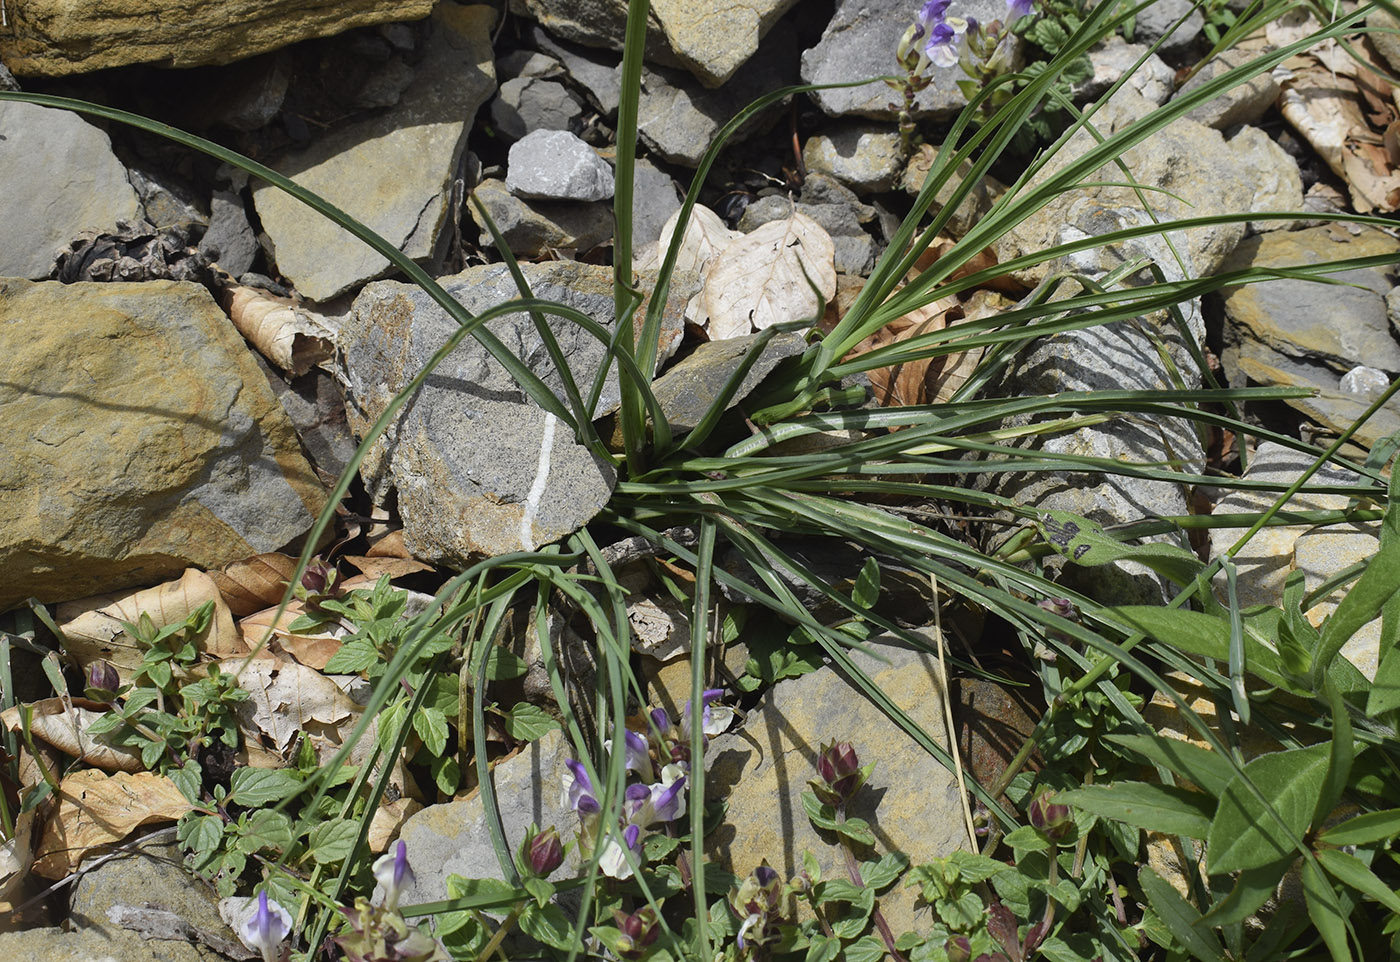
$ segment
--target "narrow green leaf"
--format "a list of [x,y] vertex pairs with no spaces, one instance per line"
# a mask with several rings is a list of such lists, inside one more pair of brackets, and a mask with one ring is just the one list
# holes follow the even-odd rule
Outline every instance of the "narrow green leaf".
[[1320,793],[1310,821],[1311,825],[1321,825],[1339,802],[1347,788],[1354,759],[1354,749],[1351,721],[1345,704],[1330,676],[1323,676],[1324,695],[1331,709],[1333,725],[1331,734],[1328,764]]
[[1235,774],[1227,761],[1215,752],[1179,739],[1153,735],[1107,735],[1106,740],[1121,745],[1187,779],[1212,796],[1218,797]]
[[1229,627],[1228,666],[1234,709],[1242,724],[1249,725],[1251,714],[1250,700],[1245,687],[1244,676],[1246,659],[1243,622],[1240,611],[1237,588],[1237,569],[1227,556],[1220,561],[1226,577],[1228,606],[1227,610]]
[[1374,874],[1368,866],[1356,857],[1336,849],[1321,849],[1316,853],[1319,864],[1333,877],[1354,889],[1382,903],[1394,913],[1400,914],[1400,895]]
[[1276,893],[1278,883],[1297,859],[1293,857],[1284,857],[1274,862],[1240,872],[1233,887],[1224,899],[1218,900],[1204,918],[1206,923],[1213,927],[1233,925],[1241,923],[1250,917],[1271,897]]
[[1400,598],[1393,597],[1382,609],[1381,635],[1379,645],[1379,662],[1367,700],[1366,714],[1373,719],[1400,707]]
[[1312,861],[1305,861],[1302,867],[1301,880],[1308,913],[1335,962],[1351,962],[1352,957],[1347,944],[1346,921],[1331,884]]
[[1182,898],[1174,888],[1149,867],[1143,867],[1139,874],[1139,883],[1152,909],[1179,945],[1193,956],[1203,962],[1225,962],[1219,942],[1196,926],[1201,919],[1200,913]]
[[1106,785],[1091,785],[1058,794],[1055,800],[1101,816],[1116,819],[1145,830],[1204,839],[1208,832],[1215,807],[1215,800],[1200,791],[1134,782],[1124,782]]
[[872,557],[867,557],[857,578],[851,596],[853,602],[860,607],[866,609],[872,609],[879,600],[881,582],[878,562]]
[[1116,540],[1097,523],[1085,518],[1064,511],[1044,511],[1038,526],[1044,538],[1058,553],[1082,566],[1098,566],[1122,560],[1134,561],[1183,586],[1189,585],[1206,566],[1188,551],[1175,545],[1159,543],[1128,545]]
[[1356,816],[1331,827],[1320,834],[1319,840],[1329,845],[1339,846],[1348,845],[1362,845],[1400,835],[1400,807]]
[[1226,786],[1207,837],[1207,869],[1212,875],[1259,867],[1295,854],[1295,846],[1290,836],[1301,837],[1307,828],[1323,786],[1329,758],[1329,746],[1319,745],[1267,754],[1254,759],[1244,767],[1244,775],[1251,780],[1286,827],[1281,826],[1237,776]]

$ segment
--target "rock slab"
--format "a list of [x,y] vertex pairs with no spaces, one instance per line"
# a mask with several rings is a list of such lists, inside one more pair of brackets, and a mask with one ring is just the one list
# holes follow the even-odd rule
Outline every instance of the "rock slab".
[[757,50],[762,37],[778,18],[794,5],[797,0],[736,0],[722,4],[696,3],[692,0],[655,0],[650,7],[661,25],[672,50],[682,63],[707,87],[718,87],[727,81]]
[[421,19],[431,12],[435,0],[238,0],[214,4],[189,4],[173,0],[136,3],[113,0],[77,4],[61,0],[37,0],[8,6],[8,28],[0,32],[0,58],[17,76],[66,76],[111,67],[148,63],[180,68],[229,63],[310,38],[329,36],[358,26]]
[[509,149],[506,186],[518,196],[536,199],[592,202],[606,200],[613,196],[614,178],[612,168],[579,137],[565,130],[536,130],[526,135]]
[[144,210],[123,166],[114,155],[108,135],[71,112],[17,102],[0,102],[0,209],[0,276],[40,279],[49,276],[58,250],[85,230],[117,231],[117,221],[139,222]]
[[203,287],[187,283],[69,284],[0,278],[0,350],[8,360],[0,388],[0,410],[8,427],[0,439],[0,567],[9,574],[0,590],[0,610],[33,594],[48,603],[177,577],[186,567],[214,568],[251,555],[278,549],[304,534],[323,505],[325,493],[301,453],[295,433],[245,344]]
[[[443,2],[433,12],[433,32],[415,79],[394,109],[329,132],[308,149],[289,155],[273,167],[358,219],[415,260],[428,261],[435,255],[451,203],[453,183],[475,113],[496,88],[490,32],[496,14],[489,5],[461,6]],[[254,187],[254,202],[279,270],[310,300],[326,301],[388,271],[388,260],[290,196],[266,183]]]

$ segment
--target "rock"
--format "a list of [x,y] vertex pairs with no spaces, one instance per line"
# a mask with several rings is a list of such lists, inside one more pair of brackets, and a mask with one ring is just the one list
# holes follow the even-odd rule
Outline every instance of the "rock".
[[[1392,374],[1400,372],[1400,350],[1387,318],[1385,296],[1392,287],[1383,268],[1369,268],[1330,276],[1352,287],[1286,278],[1222,290],[1228,324],[1226,339],[1233,344],[1252,339],[1275,354],[1322,364],[1341,374],[1362,362]],[[1400,254],[1400,243],[1381,231],[1367,228],[1354,237],[1344,229],[1321,227],[1298,231],[1275,232],[1246,240],[1224,265],[1231,270],[1258,267],[1279,267],[1315,264],[1334,259],[1383,254]]]
[[[1074,86],[1073,94],[1077,102],[1096,100],[1133,67],[1148,50],[1147,44],[1125,42],[1121,36],[1114,34],[1095,45],[1088,54],[1094,72],[1091,78]],[[1134,73],[1125,86],[1131,86],[1148,102],[1160,105],[1169,99],[1173,89],[1174,71],[1153,52]]]
[[[561,202],[525,201],[512,194],[501,180],[485,180],[475,189],[474,194],[480,200],[511,251],[521,257],[538,257],[553,249],[585,251],[611,240],[614,228],[611,205],[604,203],[585,204]],[[475,205],[469,205],[468,209],[481,231],[484,244],[490,244],[491,238]]]
[[[333,129],[307,149],[285,157],[274,167],[363,222],[412,258],[425,263],[435,256],[449,212],[452,185],[475,112],[495,88],[489,32],[496,14],[489,6],[461,6],[443,3],[433,13],[433,31],[415,79],[393,110]],[[254,188],[254,202],[280,272],[311,300],[325,301],[389,270],[389,261],[277,188],[259,182]]]
[[[683,433],[693,429],[723,389],[734,372],[761,335],[753,335],[706,342],[698,346],[694,352],[668,370],[653,383],[653,392],[674,432]],[[774,336],[751,367],[727,406],[732,407],[753,391],[781,360],[805,351],[805,339],[799,334],[791,332]]]
[[[914,20],[916,6],[901,0],[838,0],[835,13],[817,45],[802,54],[801,78],[803,83],[839,83],[862,80],[875,74],[896,72],[895,51],[902,36]],[[833,116],[860,116],[889,122],[897,117],[898,108],[890,106],[899,97],[881,81],[853,87],[812,91],[808,95],[826,113]],[[955,85],[961,74],[960,70],[932,71],[932,84],[916,96],[915,117],[949,118],[968,102]],[[959,6],[956,14],[986,23],[1006,16],[1005,0],[971,0]]]
[[611,166],[577,136],[562,130],[537,130],[527,135],[510,148],[505,186],[515,195],[530,199],[584,201],[601,201],[613,197],[614,178]]
[[133,167],[128,170],[128,178],[141,200],[146,220],[158,229],[177,227],[197,234],[208,225],[209,216],[201,210],[202,200],[189,185],[168,172],[153,168],[144,169]]
[[0,564],[9,574],[0,592],[0,610],[33,594],[49,603],[177,577],[188,566],[210,569],[259,553],[278,550],[307,532],[326,494],[301,455],[296,436],[240,337],[203,287],[177,282],[67,285],[0,279],[0,347],[7,359],[6,384],[0,388],[0,404],[10,428],[0,440],[0,490],[7,491],[7,508],[0,522]]
[[[515,0],[513,8],[536,20],[549,33],[560,39],[589,47],[602,47],[621,52],[626,30],[628,0]],[[671,50],[653,8],[649,17],[644,50],[645,58],[651,62],[677,66],[682,64]]]
[[[421,559],[465,567],[476,557],[538,547],[563,537],[588,521],[608,501],[615,477],[611,465],[576,442],[554,416],[537,409],[501,365],[474,338],[466,338],[430,378],[386,438],[375,444],[360,471],[370,493],[382,499],[390,482],[397,490],[407,549]],[[419,287],[395,282],[376,282],[362,290],[340,335],[348,386],[347,417],[358,438],[458,327]],[[612,324],[613,297],[611,268],[563,261],[520,265],[536,298],[563,302],[607,325]],[[490,265],[442,279],[441,284],[470,311],[477,313],[520,296],[505,265]],[[529,316],[512,314],[489,321],[487,327],[560,397],[567,397]],[[584,395],[605,354],[605,346],[570,322],[552,316],[547,320]],[[666,314],[660,356],[667,357],[680,337],[682,292],[677,292]],[[616,404],[619,393],[614,369],[605,383],[600,410]]]
[[163,962],[224,962],[224,957],[210,949],[187,942],[167,940],[147,940],[135,932],[126,931],[110,935],[88,929],[70,932],[57,928],[40,928],[14,932],[0,932],[0,952],[9,958],[43,960],[47,962]]
[[356,95],[354,102],[355,106],[368,109],[394,106],[399,103],[403,94],[412,83],[416,75],[414,70],[396,55],[372,71],[366,78]]
[[[1157,0],[1137,11],[1134,32],[1134,40],[1150,45],[1166,35],[1166,38],[1158,49],[1163,54],[1169,56],[1186,50],[1202,32],[1204,25],[1204,15],[1193,5],[1192,0]],[[1185,21],[1176,26],[1183,17]]]
[[[1258,185],[1279,185],[1288,175],[1279,155],[1250,140],[1226,140],[1220,132],[1184,118],[1170,124],[1123,154],[1122,160],[1141,184],[1160,221],[1263,210],[1275,193],[1260,194]],[[1080,220],[1099,208],[1141,207],[1137,192],[1127,187],[1078,187],[1058,196],[992,243],[999,262],[1055,247],[1067,224],[1094,235]],[[1246,232],[1245,224],[1234,222],[1195,228],[1173,237],[1188,256],[1196,276],[1216,273]],[[1121,90],[1094,118],[1103,136],[1122,129],[1150,111],[1153,106],[1127,90]],[[1026,186],[1032,190],[1051,179],[1096,143],[1093,137],[1080,130]],[[1085,183],[1121,183],[1122,171],[1111,162],[1084,178]],[[1048,273],[1044,263],[1016,273],[1024,283],[1036,284]]]
[[17,91],[21,89],[13,75],[3,63],[0,63],[0,90]]
[[898,132],[883,126],[865,124],[847,126],[812,136],[803,148],[803,160],[808,170],[825,171],[860,194],[889,190],[899,176],[902,162]]
[[216,190],[211,199],[209,225],[200,242],[199,251],[236,278],[250,270],[259,251],[258,243],[247,217],[241,194],[232,191]]
[[[1005,187],[988,175],[977,182],[968,195],[960,202],[947,223],[945,231],[957,239],[968,232],[990,208]],[[908,162],[901,177],[901,184],[905,192],[916,197],[922,189],[942,147],[923,145],[917,149]],[[937,216],[952,199],[954,193],[964,181],[972,166],[971,161],[964,161],[936,193],[934,202],[930,207],[930,214]]]
[[356,446],[346,422],[344,397],[334,379],[322,369],[315,368],[289,382],[258,355],[254,355],[271,389],[294,426],[312,464],[329,483],[338,478],[353,457]]
[[[1234,558],[1237,569],[1237,596],[1241,607],[1262,604],[1281,606],[1285,581],[1291,570],[1303,571],[1309,592],[1350,565],[1373,557],[1378,547],[1380,522],[1358,522],[1317,528],[1309,525],[1269,526],[1259,531]],[[1269,482],[1284,489],[1314,462],[1313,456],[1270,442],[1260,443],[1245,475],[1246,480]],[[1379,617],[1362,628],[1342,646],[1341,653],[1372,680],[1378,663],[1381,625]],[[1215,507],[1213,514],[1251,513],[1267,509],[1278,498],[1275,491],[1241,491],[1229,492]],[[1349,494],[1296,493],[1283,508],[1292,511],[1346,509],[1350,500]],[[1322,467],[1307,483],[1316,486],[1355,485],[1360,481],[1356,474],[1329,464]],[[1213,528],[1210,534],[1212,557],[1225,553],[1244,534],[1244,528]],[[1311,623],[1318,626],[1347,593],[1344,586],[1305,613]],[[1217,596],[1225,600],[1223,576],[1219,576],[1215,588]]]
[[[1264,72],[1193,109],[1187,116],[1194,121],[1222,130],[1238,124],[1256,124],[1274,104],[1280,93],[1279,84],[1270,72]],[[1261,41],[1243,41],[1239,46],[1230,48],[1210,60],[1177,92],[1177,96],[1189,95],[1208,82],[1266,53],[1267,45]]]
[[237,936],[220,918],[217,896],[206,883],[190,874],[184,867],[184,856],[171,830],[155,833],[128,846],[129,853],[100,863],[79,875],[73,886],[69,917],[74,927],[118,940],[132,931],[121,923],[124,909],[150,908],[170,913],[214,947],[244,949]]
[[757,50],[762,37],[797,0],[739,0],[721,5],[697,4],[690,0],[656,0],[651,6],[652,13],[661,25],[671,49],[683,64],[705,87],[716,88],[727,82]]
[[285,49],[238,62],[226,68],[227,82],[219,87],[216,121],[240,131],[251,131],[260,129],[273,121],[281,110],[290,82],[294,66],[294,55]]
[[1366,23],[1373,31],[1368,33],[1370,40],[1392,71],[1400,71],[1400,21],[1384,9],[1378,8],[1368,15]]
[[[1258,161],[1252,168],[1252,196],[1249,211],[1291,211],[1303,209],[1302,177],[1297,161],[1264,131],[1256,127],[1245,125],[1233,128],[1226,138],[1226,147],[1237,150],[1242,157],[1253,158]],[[1249,221],[1246,226],[1249,233],[1255,234],[1270,231],[1289,231],[1303,225],[1299,220],[1272,220]]]
[[1382,396],[1389,387],[1391,382],[1389,377],[1383,372],[1375,368],[1359,365],[1341,377],[1339,385],[1342,392],[1355,395],[1363,401],[1373,401]]
[[681,196],[670,176],[645,159],[639,158],[634,163],[634,196],[632,216],[632,241],[634,252],[634,263],[641,260],[642,247],[657,244],[664,224],[681,206]]
[[[759,54],[752,58],[719,90],[705,90],[684,73],[672,70],[644,68],[638,118],[639,132],[646,145],[665,160],[690,167],[697,167],[723,126],[748,104],[766,94],[796,82],[795,33],[786,24],[770,31],[761,44]],[[733,144],[762,129],[775,113],[771,109],[757,115],[738,129],[728,143]]]
[[550,33],[536,26],[530,30],[530,37],[538,47],[561,62],[571,79],[584,89],[594,104],[605,117],[612,117],[618,109],[621,85],[621,68],[619,55],[577,46],[554,38]]
[[120,221],[137,222],[142,218],[143,208],[123,166],[113,153],[108,135],[69,111],[45,108],[21,102],[0,102],[0,129],[5,132],[0,144],[0,182],[6,186],[0,194],[0,221],[6,225],[0,236],[0,276],[41,279],[49,276],[58,250],[85,230],[116,231]]
[[1010,761],[1034,731],[1043,710],[1027,693],[1026,689],[1013,687],[989,680],[969,676],[956,678],[954,682],[958,704],[953,711],[958,725],[960,758],[970,776],[984,786],[993,784],[1001,777]]
[[576,134],[581,128],[584,111],[583,103],[560,82],[533,77],[518,77],[504,82],[491,107],[492,121],[499,133],[509,140],[519,140],[534,131],[568,131]]
[[[794,210],[810,217],[826,230],[831,237],[835,249],[834,262],[837,273],[853,275],[865,275],[875,262],[876,248],[874,240],[862,227],[857,212],[850,206],[839,204],[817,204],[797,203]],[[765,223],[790,217],[794,211],[793,203],[780,195],[761,198],[747,207],[739,222],[739,229],[747,234]]]
[[[664,709],[673,717],[681,717],[684,706],[690,701],[692,663],[688,652],[665,662],[650,658],[641,659],[642,672],[648,684],[651,698],[649,703]],[[735,641],[725,646],[721,658],[716,658],[713,651],[707,650],[707,667],[709,671],[705,687],[732,689],[734,682],[744,673],[749,656],[748,648],[743,642]]]
[[[719,865],[744,877],[765,858],[785,881],[800,872],[803,850],[810,850],[821,866],[823,878],[846,878],[844,860],[832,834],[812,828],[800,799],[814,773],[820,744],[838,740],[851,742],[862,764],[875,763],[871,777],[849,807],[850,815],[868,820],[879,842],[878,852],[901,851],[915,864],[946,855],[969,844],[955,778],[834,669],[825,667],[813,673],[777,683],[748,715],[743,730],[714,738],[707,750],[706,799],[729,801],[725,821],[706,838],[706,849]],[[943,709],[944,690],[935,655],[908,649],[885,635],[867,640],[866,645],[888,661],[880,661],[854,649],[848,653],[880,689],[930,735],[947,747]],[[881,909],[895,934],[922,927],[915,917],[915,890],[898,882],[879,898]]]
[[111,67],[148,63],[177,68],[229,63],[311,38],[330,36],[358,26],[424,18],[433,8],[433,0],[349,0],[345,3],[308,5],[300,0],[250,0],[193,7],[171,0],[139,4],[85,4],[76,7],[61,0],[38,0],[9,11],[9,29],[0,32],[0,59],[19,76],[66,76]]
[[[405,821],[400,834],[416,879],[401,891],[401,903],[410,904],[447,899],[446,879],[450,873],[469,878],[502,878],[479,793],[459,800],[425,807]],[[521,753],[494,766],[492,777],[508,847],[514,854],[532,823],[541,828],[556,827],[566,841],[572,840],[578,829],[578,815],[561,802],[563,782],[569,772],[563,763],[573,755],[563,734],[556,728],[526,747]],[[549,877],[559,879],[573,876],[577,867],[568,859]]]
[[508,52],[498,57],[496,63],[497,77],[504,80],[521,78],[556,79],[565,76],[566,72],[560,61],[546,54],[526,49],[521,49]]

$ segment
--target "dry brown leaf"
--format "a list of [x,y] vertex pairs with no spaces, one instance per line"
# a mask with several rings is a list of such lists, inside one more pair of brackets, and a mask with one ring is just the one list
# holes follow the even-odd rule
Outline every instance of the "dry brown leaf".
[[[30,729],[34,736],[68,754],[106,771],[138,772],[144,769],[138,750],[109,744],[104,738],[86,734],[91,725],[106,714],[105,706],[87,699],[52,697],[29,704],[32,713]],[[0,714],[0,722],[10,731],[17,732],[21,730],[20,706],[15,706]]]
[[334,726],[359,713],[360,709],[335,683],[318,671],[295,662],[258,658],[243,666],[241,661],[230,661],[223,666],[226,671],[237,672],[239,686],[250,692],[250,698],[240,703],[237,710],[240,726],[246,735],[253,739],[265,734],[278,751],[284,751],[301,730],[317,726]]
[[770,222],[735,240],[710,262],[704,277],[703,303],[709,318],[709,332],[711,339],[725,339],[744,335],[779,323],[807,318],[816,324],[823,301],[829,301],[837,292],[833,242],[824,228],[802,213],[796,211],[790,218]]
[[424,807],[421,802],[411,798],[404,797],[392,802],[382,802],[375,812],[367,833],[367,844],[371,852],[380,853],[387,851],[390,842],[398,835],[404,823],[414,814]]
[[0,931],[12,931],[33,926],[20,924],[22,920],[18,916],[18,904],[27,901],[24,889],[34,857],[33,832],[35,817],[35,810],[21,811],[14,822],[14,835],[0,844]]
[[413,557],[405,546],[402,528],[397,528],[385,532],[379,537],[371,540],[370,546],[367,550],[367,557],[388,557],[409,559]]
[[33,872],[49,879],[63,878],[73,871],[89,853],[122,840],[138,827],[151,822],[176,820],[190,810],[190,804],[169,778],[148,772],[108,774],[88,769],[66,776],[59,784],[57,808],[47,822],[37,849]]
[[231,284],[222,290],[221,303],[237,330],[265,357],[293,376],[298,376],[333,355],[332,329],[315,313],[301,306],[294,300],[274,295],[262,289]]
[[[930,404],[930,383],[946,362],[947,357],[933,357],[898,365],[874,369],[867,372],[876,399],[883,407]],[[950,295],[904,315],[863,340],[849,353],[848,359],[912,338],[944,329],[950,321],[961,315],[960,304],[956,296]]]
[[159,627],[181,622],[205,602],[214,601],[215,607],[208,634],[196,644],[201,652],[220,659],[248,652],[234,626],[231,613],[213,579],[206,573],[188,568],[179,580],[121,595],[100,595],[61,604],[56,608],[56,617],[65,636],[64,653],[81,667],[102,658],[114,664],[124,682],[141,662],[142,652],[121,626],[122,621],[136,623],[143,612]]
[[243,617],[280,602],[288,582],[295,572],[298,558],[276,552],[262,554],[227,565],[220,571],[209,572],[234,617]]
[[433,570],[432,566],[414,559],[389,556],[367,556],[345,555],[342,559],[360,571],[364,577],[376,580],[386,574],[391,580],[412,574]]
[[288,627],[304,614],[304,602],[294,599],[282,613],[281,618],[276,618],[277,609],[276,605],[240,619],[239,626],[249,650],[255,649],[267,634],[267,628],[275,623],[272,637],[281,648],[302,664],[317,670],[322,669],[332,656],[340,649],[346,630],[333,622],[312,631],[294,634]]

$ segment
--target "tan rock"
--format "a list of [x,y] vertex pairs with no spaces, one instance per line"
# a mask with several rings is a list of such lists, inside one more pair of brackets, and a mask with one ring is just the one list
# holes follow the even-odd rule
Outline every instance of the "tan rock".
[[672,50],[686,67],[707,87],[718,87],[730,78],[755,52],[762,37],[777,19],[793,6],[796,0],[742,0],[721,4],[696,3],[691,0],[653,0],[651,10],[661,24]]
[[180,68],[233,62],[310,38],[330,36],[358,26],[421,19],[430,13],[434,0],[236,0],[221,3],[191,4],[165,0],[138,3],[127,0],[92,0],[78,4],[61,0],[28,0],[8,5],[9,28],[0,31],[0,60],[17,76],[66,76],[111,67],[148,63]]
[[44,601],[58,601],[174,578],[189,565],[208,569],[283,546],[302,535],[324,503],[324,492],[302,455],[293,429],[247,347],[204,288],[185,283],[72,284],[0,279],[0,352],[5,358],[5,376],[0,382],[0,408],[7,430],[0,435],[0,569],[7,573],[0,591],[0,610],[33,594]]

